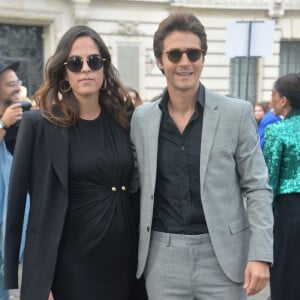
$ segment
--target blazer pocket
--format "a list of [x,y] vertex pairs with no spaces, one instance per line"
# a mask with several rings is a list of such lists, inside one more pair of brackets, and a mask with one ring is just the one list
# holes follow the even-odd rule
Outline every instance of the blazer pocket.
[[218,144],[214,144],[211,149],[211,152],[218,155],[221,153],[227,153],[234,154],[236,146],[232,143],[216,143]]
[[249,226],[248,220],[246,216],[243,217],[235,220],[234,220],[229,223],[229,230],[231,234],[235,234],[242,231],[246,230],[250,227]]

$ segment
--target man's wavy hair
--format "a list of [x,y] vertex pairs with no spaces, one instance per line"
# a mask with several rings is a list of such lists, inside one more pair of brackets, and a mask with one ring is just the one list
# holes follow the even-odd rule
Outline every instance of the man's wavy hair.
[[64,34],[59,43],[54,54],[47,62],[45,70],[45,79],[41,86],[37,91],[33,97],[41,111],[42,115],[48,120],[53,123],[60,126],[69,127],[73,125],[78,121],[80,113],[79,104],[72,91],[64,93],[60,93],[59,88],[59,84],[65,77],[66,68],[64,64],[67,59],[75,40],[81,37],[90,37],[97,45],[102,57],[106,59],[104,62],[104,78],[106,82],[105,88],[99,87],[99,102],[101,106],[105,108],[114,119],[125,129],[129,129],[129,119],[127,107],[130,101],[125,101],[127,97],[126,89],[120,81],[118,72],[111,62],[111,57],[108,49],[98,33],[88,26],[73,26]]
[[187,32],[191,32],[198,36],[201,42],[201,47],[203,50],[203,56],[205,56],[207,52],[207,38],[204,26],[200,22],[197,17],[192,14],[184,12],[177,12],[170,15],[160,23],[158,28],[154,35],[153,48],[155,57],[160,61],[162,57],[164,45],[164,41],[167,36],[174,31]]

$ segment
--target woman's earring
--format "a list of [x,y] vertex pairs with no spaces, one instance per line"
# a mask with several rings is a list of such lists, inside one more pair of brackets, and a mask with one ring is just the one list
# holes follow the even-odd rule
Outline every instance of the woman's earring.
[[66,93],[70,91],[71,89],[71,87],[68,81],[64,80],[63,80],[61,81],[60,81],[59,85],[59,89],[61,93]]
[[103,91],[107,89],[107,83],[105,78],[104,77],[102,85],[100,89],[101,90]]
[[63,100],[63,96],[61,92],[58,92],[58,101],[62,101]]

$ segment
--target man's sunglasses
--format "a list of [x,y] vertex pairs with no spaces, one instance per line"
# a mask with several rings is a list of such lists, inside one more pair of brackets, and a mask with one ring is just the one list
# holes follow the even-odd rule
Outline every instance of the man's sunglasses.
[[86,61],[90,69],[94,71],[100,70],[103,66],[103,62],[107,60],[106,59],[101,57],[101,56],[96,54],[92,54],[87,57],[85,61],[84,58],[74,55],[75,56],[70,56],[64,64],[70,71],[75,73],[80,72],[83,66],[83,62]]
[[169,51],[165,52],[166,53],[169,60],[174,63],[178,63],[181,59],[183,54],[186,53],[188,58],[191,62],[195,62],[199,60],[203,52],[203,49],[197,48],[189,48],[184,51],[182,51],[179,49],[173,49]]

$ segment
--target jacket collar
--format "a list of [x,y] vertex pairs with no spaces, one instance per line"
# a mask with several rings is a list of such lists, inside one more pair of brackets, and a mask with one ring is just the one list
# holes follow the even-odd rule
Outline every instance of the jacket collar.
[[50,158],[53,165],[54,169],[66,192],[68,191],[68,164],[69,160],[68,155],[69,149],[68,128],[58,126],[54,124],[47,121],[45,128],[46,134],[47,147],[48,147],[50,154]]

